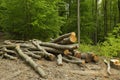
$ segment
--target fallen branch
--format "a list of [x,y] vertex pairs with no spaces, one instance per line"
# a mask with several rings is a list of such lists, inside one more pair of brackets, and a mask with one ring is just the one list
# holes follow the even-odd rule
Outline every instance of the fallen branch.
[[32,57],[37,59],[41,59],[41,56],[39,55],[37,55],[26,49],[26,53],[25,51],[24,53]]
[[13,60],[17,60],[17,57],[12,56],[6,53],[3,55],[3,56],[9,59]]
[[22,50],[21,50],[19,45],[16,45],[16,48],[15,48],[19,55],[21,57],[28,63],[29,63],[30,66],[37,72],[38,72],[38,73],[41,77],[45,78],[46,76],[45,71],[44,73],[43,69],[40,68],[28,55],[24,54]]
[[106,60],[103,61],[107,64],[107,72],[110,76],[112,74],[110,70],[110,63]]
[[70,60],[64,57],[62,57],[63,61],[64,61],[68,63],[79,64],[85,64],[85,61],[83,60]]

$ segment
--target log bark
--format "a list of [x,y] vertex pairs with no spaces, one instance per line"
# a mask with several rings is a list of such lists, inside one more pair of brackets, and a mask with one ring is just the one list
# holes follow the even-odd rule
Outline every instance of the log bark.
[[3,55],[6,59],[7,58],[13,60],[17,60],[17,57],[12,56],[6,53]]
[[75,60],[79,60],[81,59],[70,55],[65,56],[69,58],[70,59]]
[[92,53],[81,53],[81,59],[85,59],[85,63],[86,61],[87,63],[90,62],[98,62],[99,61],[99,57],[96,55]]
[[54,43],[44,42],[40,42],[42,43],[38,43],[42,46],[49,47],[57,49],[63,49],[63,50],[67,49],[71,50],[76,49],[78,48],[78,44],[66,45],[61,45]]
[[65,38],[61,41],[56,43],[61,44],[65,44],[63,45],[71,44],[75,43],[77,40],[76,36],[71,36],[67,38]]
[[71,51],[73,52],[73,56],[78,57],[76,58],[81,58],[81,55],[80,51],[76,50]]
[[37,46],[35,47],[37,48],[41,51],[43,52],[44,57],[50,59],[50,60],[54,60],[55,58],[55,56],[53,54],[49,53],[43,48],[40,46],[38,41],[33,41],[31,42],[35,45],[33,46]]
[[72,33],[68,33],[61,36],[51,41],[53,43],[57,43],[61,41],[65,38],[67,38],[71,36],[76,36],[75,32],[70,32]]
[[21,50],[19,45],[16,45],[16,48],[15,48],[19,55],[21,57],[33,68],[37,73],[38,71],[38,73],[41,77],[45,78],[46,76],[45,71],[44,73],[43,69],[40,68],[28,55],[24,54],[22,50]]
[[56,56],[58,57],[57,61],[57,65],[59,66],[63,66],[62,59],[62,55],[60,54]]
[[5,47],[3,47],[3,51],[9,54],[16,55],[18,54],[14,51],[12,50],[9,50]]
[[41,46],[42,48],[46,50],[46,51],[51,53],[59,55],[57,54],[64,54],[63,50],[59,50],[54,48]]
[[42,57],[39,55],[37,55],[26,49],[26,53],[25,51],[24,53],[32,57],[37,59],[41,59]]
[[79,64],[85,64],[85,61],[83,60],[70,60],[64,57],[62,58],[63,60],[64,61],[68,63]]

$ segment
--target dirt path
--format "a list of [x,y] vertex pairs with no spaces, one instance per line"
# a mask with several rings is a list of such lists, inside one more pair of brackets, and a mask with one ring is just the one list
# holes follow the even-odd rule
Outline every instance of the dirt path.
[[55,61],[50,61],[42,60],[36,61],[37,63],[38,64],[43,68],[48,76],[48,78],[47,79],[43,79],[35,72],[23,61],[22,60],[12,61],[13,60],[0,59],[0,80],[120,80],[120,72],[119,70],[111,69],[112,74],[110,77],[106,72],[106,66],[101,60],[98,64],[88,63],[90,64],[85,64],[85,66],[82,66],[74,64],[68,63],[64,63],[64,65],[62,66],[57,66]]

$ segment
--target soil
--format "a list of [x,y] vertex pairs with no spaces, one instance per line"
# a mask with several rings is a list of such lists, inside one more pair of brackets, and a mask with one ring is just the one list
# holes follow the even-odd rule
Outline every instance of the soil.
[[[105,63],[104,65],[103,59],[105,58],[101,58],[99,62],[97,63],[87,63],[84,65],[80,65],[68,63],[63,62],[63,66],[59,66],[56,64],[56,60],[54,61],[48,61],[43,59],[39,60],[35,60],[36,63],[44,70],[47,75],[47,78],[45,79],[40,77],[29,65],[25,63],[25,61],[20,58],[16,59],[18,60],[14,60],[4,59],[0,58],[0,80],[120,80],[120,70],[117,70],[112,68],[111,70],[112,74],[110,75],[107,74],[107,67]],[[4,40],[0,40],[0,42],[2,41]]]
[[102,62],[102,58],[97,64],[93,63],[87,63],[84,65],[79,65],[68,63],[63,63],[63,66],[57,66],[56,61],[48,61],[43,59],[41,60],[35,60],[38,65],[45,71],[47,75],[47,79],[44,79],[39,76],[29,65],[24,62],[24,60],[20,59],[16,60],[0,59],[0,80],[120,80],[120,70],[117,70],[112,68],[111,70],[112,74],[110,75],[107,74],[106,68],[107,68],[103,61]]

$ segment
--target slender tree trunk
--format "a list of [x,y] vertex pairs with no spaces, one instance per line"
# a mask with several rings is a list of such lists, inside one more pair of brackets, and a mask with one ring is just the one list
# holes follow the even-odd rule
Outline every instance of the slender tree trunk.
[[118,0],[118,4],[119,14],[119,24],[120,22],[120,0]]
[[103,4],[104,12],[104,35],[107,36],[107,31],[108,27],[107,20],[107,0],[104,0]]
[[110,26],[110,32],[112,29],[112,0],[110,0],[110,24],[109,22]]
[[77,6],[77,10],[78,14],[77,12],[77,17],[78,23],[77,21],[78,29],[78,44],[80,44],[80,0],[78,0],[77,4],[78,2]]
[[95,25],[96,23],[95,27],[96,31],[95,29],[95,44],[97,44],[97,36],[98,30],[97,32],[98,28],[97,29],[98,25],[98,17],[97,19],[98,15],[98,7],[97,3],[98,5],[98,0],[95,0],[95,16],[96,14],[95,19]]

